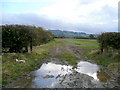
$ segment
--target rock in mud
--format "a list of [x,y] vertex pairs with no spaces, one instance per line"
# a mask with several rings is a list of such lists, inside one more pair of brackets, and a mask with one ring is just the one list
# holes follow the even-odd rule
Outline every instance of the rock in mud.
[[51,75],[47,75],[42,78],[53,78],[55,76]]
[[69,74],[64,77],[63,81],[61,81],[61,83],[64,87],[71,88],[95,88],[95,84],[93,83],[92,82],[93,78],[87,75],[79,73],[74,71],[72,74]]

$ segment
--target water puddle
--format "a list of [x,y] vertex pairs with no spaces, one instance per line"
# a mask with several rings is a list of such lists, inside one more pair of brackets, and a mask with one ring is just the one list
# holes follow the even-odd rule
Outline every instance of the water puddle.
[[[6,87],[19,88],[63,88],[62,84],[59,83],[63,80],[64,80],[65,75],[67,74],[67,75],[71,74],[73,70],[72,67],[71,65],[66,65],[58,64],[51,62],[47,62],[49,63],[43,63],[41,67],[38,70],[34,71],[28,76],[16,81],[10,85]],[[99,72],[100,68],[98,65],[85,61],[80,61],[77,66],[77,68],[73,69],[75,70],[79,73],[83,73],[84,74],[89,75],[89,76],[94,78],[94,80],[99,81],[100,81],[99,79],[101,76],[102,75],[103,78],[103,74],[101,74],[100,75],[100,71],[98,75],[98,70]]]
[[68,65],[70,66],[57,64],[51,62],[47,63],[44,63],[41,67],[41,68],[35,71],[35,78],[33,80],[34,85],[32,87],[40,88],[38,87],[42,88],[47,87],[52,88],[59,87],[57,88],[63,87],[59,84],[62,79],[64,75],[71,73],[72,73],[71,69],[72,71],[72,66]]
[[99,80],[97,76],[97,71],[101,68],[97,65],[89,62],[83,61],[82,61],[78,63],[77,68],[78,69],[74,69],[78,72],[81,73],[86,74],[92,77],[96,80]]

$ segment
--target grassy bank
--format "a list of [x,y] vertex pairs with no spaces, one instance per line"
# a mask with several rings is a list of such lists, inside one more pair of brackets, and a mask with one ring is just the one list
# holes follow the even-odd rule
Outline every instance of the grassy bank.
[[[2,71],[3,76],[2,79],[2,83],[5,84],[11,82],[12,80],[17,78],[30,72],[31,71],[36,69],[39,68],[42,63],[46,61],[46,59],[50,58],[50,54],[49,56],[50,53],[47,47],[49,47],[53,44],[57,43],[57,41],[52,41],[46,44],[40,45],[42,46],[37,46],[33,47],[33,51],[28,53],[4,53],[2,57],[2,69],[3,73]],[[25,60],[26,62],[24,63],[20,62],[16,62],[15,59],[18,58],[20,60]]]
[[119,53],[120,51],[116,50],[113,51],[113,50],[106,52],[105,52],[101,54],[100,55],[99,45],[97,41],[98,40],[83,39],[67,39],[67,41],[68,41],[75,44],[76,46],[82,48],[82,52],[81,53],[86,56],[87,56],[88,60],[89,60],[98,64],[104,67],[105,67],[115,75],[116,74],[117,76],[118,72],[118,68],[120,68],[120,53]]
[[114,51],[111,51],[105,52],[102,54],[100,54],[99,45],[97,41],[98,40],[84,39],[67,39],[67,41],[74,43],[76,46],[82,48],[82,54],[87,56],[90,60],[92,60],[101,65],[106,66],[114,62],[118,62],[120,57],[120,53],[119,55],[118,50]]
[[[51,56],[53,56],[56,55],[58,60],[65,60],[69,62],[69,64],[72,64],[76,62],[75,59],[76,59],[73,55],[69,54],[69,53],[66,49],[68,46],[64,43],[66,43],[65,40],[60,39],[56,39],[56,40],[50,42],[39,46],[35,46],[33,47],[33,51],[28,53],[4,53],[2,57],[2,72],[3,70],[2,75],[3,73],[2,81],[3,85],[8,83],[15,79],[19,78],[17,77],[23,77],[21,76],[25,75],[31,71],[35,70],[35,69],[39,68],[42,63],[47,61],[50,60],[52,59],[50,58],[56,58]],[[24,60],[27,62],[23,63],[17,62],[15,60],[16,58],[20,60]],[[59,50],[56,49],[59,48]]]

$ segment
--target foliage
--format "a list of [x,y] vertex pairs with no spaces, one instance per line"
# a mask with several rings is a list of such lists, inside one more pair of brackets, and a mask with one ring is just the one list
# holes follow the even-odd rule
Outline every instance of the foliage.
[[94,35],[90,34],[89,37],[90,39],[94,39],[95,38]]
[[106,50],[107,51],[109,51],[107,50],[111,48],[114,49],[120,49],[120,33],[114,32],[110,32],[108,33],[103,33],[99,36],[98,37],[98,41],[100,45],[101,51],[102,52]]
[[40,45],[44,43],[48,43],[46,42],[53,40],[53,35],[49,32],[44,30],[43,28],[39,27],[32,26],[20,25],[3,25],[1,26],[2,28],[2,42],[3,52],[7,52],[6,51],[7,48],[8,52],[28,52],[28,49],[29,45],[32,52],[32,46],[35,46]]

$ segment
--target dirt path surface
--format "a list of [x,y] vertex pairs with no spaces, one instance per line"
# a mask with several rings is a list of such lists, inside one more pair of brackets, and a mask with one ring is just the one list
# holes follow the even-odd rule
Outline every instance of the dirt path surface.
[[51,46],[49,49],[49,51],[52,53],[50,54],[52,58],[54,58],[58,59],[61,55],[61,54],[65,54],[63,53],[68,54],[69,54],[74,56],[81,60],[85,60],[86,58],[87,57],[83,56],[81,50],[83,49],[76,47],[77,46],[73,43],[71,43],[66,40],[59,40],[59,43]]
[[[74,70],[73,69],[73,73],[71,74],[69,74],[65,75],[63,81],[59,82],[64,86],[62,87],[69,88],[110,88],[119,87],[117,79],[113,77],[109,77],[111,78],[109,79],[105,82],[100,82],[100,80],[96,81],[93,79],[94,78],[90,76],[82,73],[79,73]],[[51,60],[55,59],[56,60],[60,61],[61,64],[67,64],[69,63],[65,61],[60,59],[60,58],[61,53],[69,53],[69,54],[74,56],[77,57],[78,61],[77,59],[77,62],[82,61],[91,61],[89,60],[88,60],[86,56],[83,56],[83,49],[79,47],[77,47],[77,44],[69,42],[67,40],[63,40],[58,42],[60,43],[54,46],[52,47],[54,48],[50,48],[51,53],[52,52],[51,56],[52,56]],[[108,74],[104,74],[103,76],[98,76],[101,77],[107,77],[106,75]],[[101,73],[105,73],[102,69]]]
[[[30,88],[47,88],[45,87],[51,88],[51,87],[54,88],[110,88],[119,87],[119,86],[116,79],[111,77],[106,80],[105,82],[101,82],[99,79],[99,77],[107,77],[102,74],[102,76],[98,76],[98,72],[102,72],[100,70],[100,66],[93,63],[88,62],[87,57],[83,56],[83,52],[82,48],[78,47],[77,47],[75,43],[68,42],[67,40],[58,40],[56,44],[52,44],[44,48],[47,48],[50,53],[49,54],[49,58],[45,61],[51,63],[43,63],[43,65],[37,70],[33,72],[29,75],[28,75],[22,79],[14,82],[13,83],[6,86],[7,87],[13,87],[18,88],[16,87],[23,88],[27,87]],[[66,73],[67,72],[66,70],[66,66],[67,68],[70,67],[69,72],[72,72],[70,73]],[[76,68],[73,68],[73,66],[76,62]],[[27,83],[26,87],[25,85],[24,87],[23,83]],[[65,70],[66,72],[62,75],[62,74]],[[79,62],[81,61],[85,61],[87,62]],[[54,74],[53,72],[56,70],[56,71]],[[26,82],[29,80],[31,82]],[[47,83],[47,85],[45,86],[45,83]],[[56,67],[60,67],[60,69],[58,68]],[[92,69],[94,70],[96,71],[92,71]],[[48,82],[44,82],[45,80]],[[68,65],[73,64],[70,66]],[[46,72],[42,72],[45,71],[46,69]],[[88,65],[88,66],[85,65],[89,64]],[[96,78],[96,79],[94,78],[95,76]],[[41,83],[41,85],[39,85],[40,83]],[[58,75],[57,73],[58,70]],[[43,75],[45,76],[40,76]],[[79,65],[80,63],[80,67]],[[43,67],[43,71],[42,69]],[[97,68],[99,69],[96,69]],[[62,73],[59,73],[60,72]],[[58,80],[59,79],[61,80]]]

